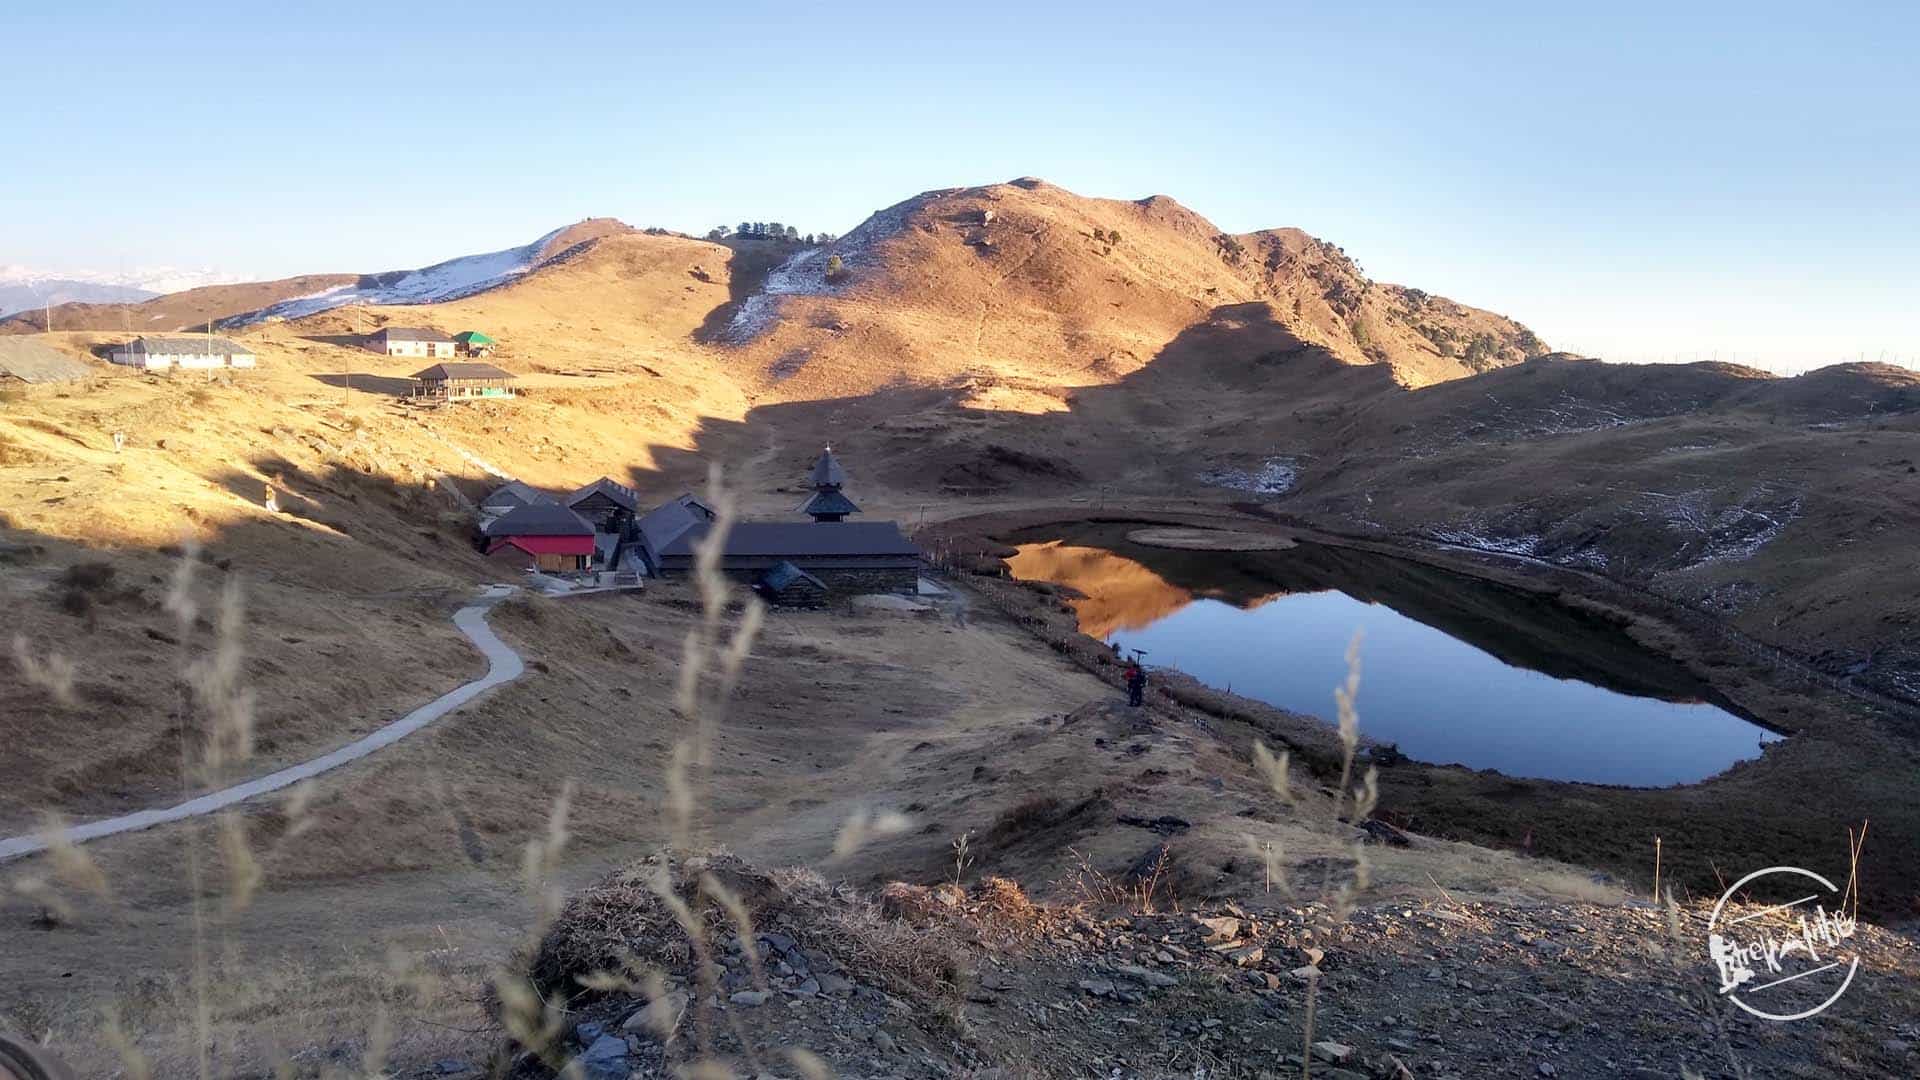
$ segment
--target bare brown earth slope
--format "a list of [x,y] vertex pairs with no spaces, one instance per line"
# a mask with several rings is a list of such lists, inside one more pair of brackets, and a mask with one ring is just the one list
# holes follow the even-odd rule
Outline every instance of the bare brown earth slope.
[[356,274],[310,274],[272,281],[206,286],[169,294],[136,303],[71,303],[55,306],[50,313],[37,310],[20,312],[0,320],[0,334],[44,333],[50,316],[55,331],[85,330],[139,334],[168,333],[201,327],[284,300],[354,283]]

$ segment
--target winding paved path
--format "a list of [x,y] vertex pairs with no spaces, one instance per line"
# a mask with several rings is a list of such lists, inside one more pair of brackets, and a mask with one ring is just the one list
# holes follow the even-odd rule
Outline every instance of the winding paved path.
[[[326,754],[249,781],[217,790],[170,807],[146,810],[69,827],[65,837],[77,843],[212,813],[267,793],[278,791],[369,755],[417,731],[466,704],[492,688],[516,679],[525,671],[522,657],[498,638],[486,623],[486,614],[493,605],[514,591],[513,586],[489,585],[478,602],[457,610],[452,621],[485,655],[490,666],[481,678],[463,685],[355,741]],[[0,839],[0,862],[43,851],[48,847],[42,835],[32,834]]]

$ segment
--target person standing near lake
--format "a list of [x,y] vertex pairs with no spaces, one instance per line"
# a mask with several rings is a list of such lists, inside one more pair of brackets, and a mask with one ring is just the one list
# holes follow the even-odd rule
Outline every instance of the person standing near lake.
[[1130,661],[1125,670],[1125,682],[1128,693],[1128,703],[1131,708],[1143,705],[1143,695],[1147,679],[1144,670],[1137,659]]

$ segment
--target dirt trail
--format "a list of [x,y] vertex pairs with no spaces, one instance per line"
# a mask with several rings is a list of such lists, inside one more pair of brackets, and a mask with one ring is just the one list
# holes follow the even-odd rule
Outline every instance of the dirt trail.
[[[355,741],[319,757],[164,808],[146,810],[74,826],[65,831],[66,840],[77,843],[212,813],[262,795],[280,790],[366,756],[409,735],[461,707],[492,688],[516,679],[525,671],[521,655],[499,639],[486,624],[486,611],[514,590],[510,585],[488,585],[480,601],[456,611],[453,622],[486,656],[489,666],[483,677],[464,684]],[[0,839],[0,863],[45,850],[49,844],[40,834],[30,834]]]

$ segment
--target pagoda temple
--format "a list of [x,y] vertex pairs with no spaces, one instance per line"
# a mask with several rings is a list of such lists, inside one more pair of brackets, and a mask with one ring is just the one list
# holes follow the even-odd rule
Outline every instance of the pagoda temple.
[[816,523],[832,523],[843,522],[848,514],[859,512],[859,507],[841,491],[846,481],[845,473],[829,445],[812,466],[810,481],[813,492],[798,510],[811,516]]

